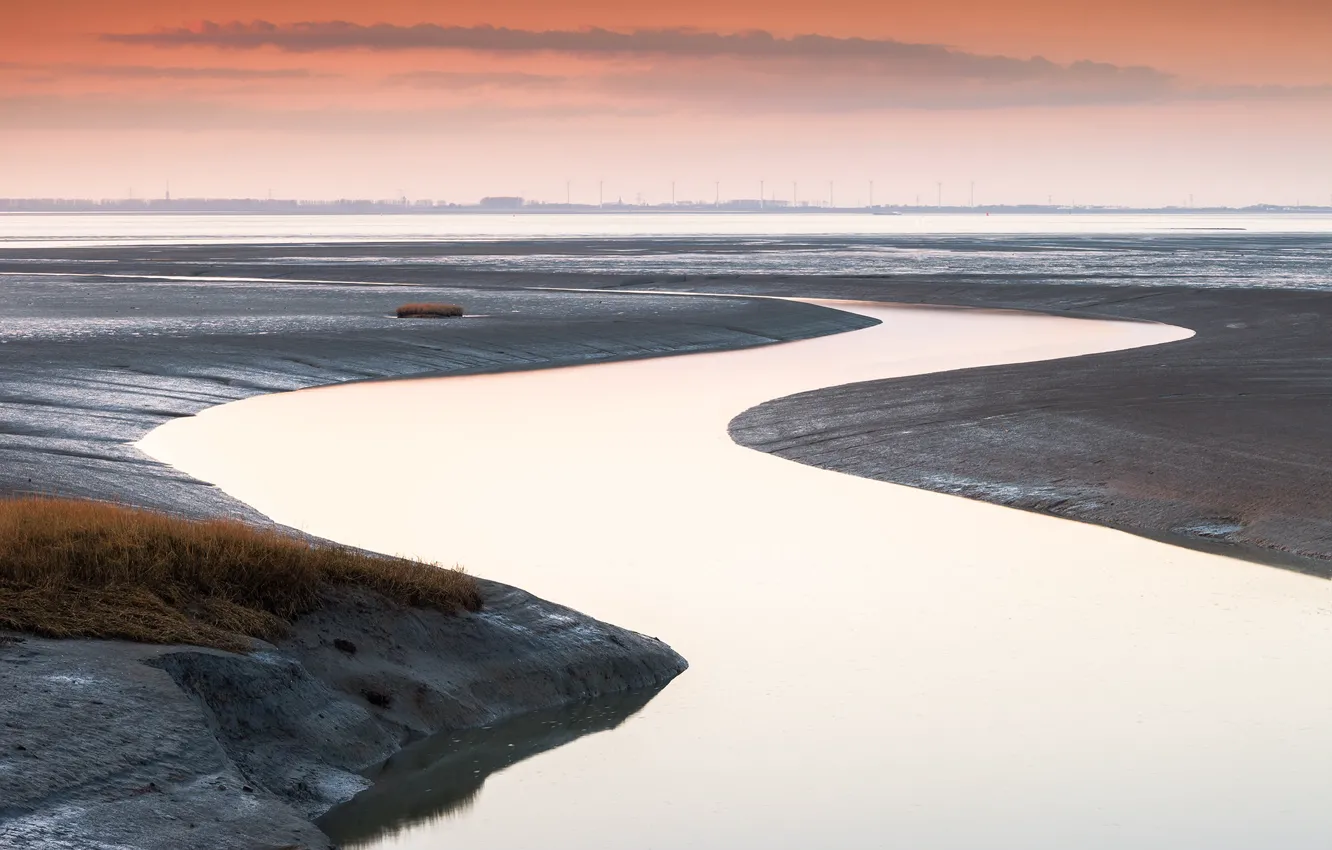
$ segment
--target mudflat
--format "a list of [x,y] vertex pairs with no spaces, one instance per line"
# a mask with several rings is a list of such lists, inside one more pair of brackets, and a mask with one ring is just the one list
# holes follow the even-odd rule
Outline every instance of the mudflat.
[[[1056,515],[1326,576],[1332,575],[1332,496],[1327,441],[1332,425],[1332,292],[991,279],[949,275],[865,278],[562,273],[440,266],[436,259],[484,252],[482,247],[359,245],[52,249],[0,255],[0,405],[0,493],[38,492],[114,500],[196,516],[263,518],[218,491],[142,456],[132,443],[167,419],[254,394],[355,380],[521,369],[767,344],[864,327],[862,318],[810,305],[755,299],[629,294],[621,289],[828,298],[1026,310],[1171,323],[1196,330],[1192,339],[1154,348],[832,387],[768,402],[738,415],[730,429],[737,442],[803,463]],[[466,665],[447,671],[386,666],[376,645],[377,603],[330,608],[332,620],[298,624],[291,642],[249,655],[115,642],[0,640],[0,674],[25,693],[0,705],[0,722],[34,740],[4,761],[0,834],[29,840],[182,841],[196,828],[216,847],[322,841],[310,819],[366,786],[378,763],[424,735],[595,697],[657,688],[685,665],[667,646],[495,584],[489,599],[505,615],[439,626],[482,647],[503,647],[515,623],[572,622],[507,656],[537,680],[581,658],[577,674],[552,689],[487,690],[464,711],[452,683],[503,678],[506,667]],[[472,318],[403,322],[392,316],[402,302],[437,300],[463,304]],[[420,686],[439,697],[430,719],[395,717],[394,695]],[[328,710],[364,731],[353,753],[326,748]],[[103,719],[85,742],[62,738],[77,707]],[[334,639],[359,646],[355,672],[371,683],[342,678],[346,657]],[[282,671],[291,690],[267,705],[274,670]],[[576,641],[583,626],[614,637],[593,646]],[[122,765],[101,778],[83,778],[90,764]],[[420,628],[420,612],[408,611],[402,628]],[[590,243],[573,248],[592,255],[609,247]]]
[[[564,265],[614,253],[653,259],[689,251],[705,264],[754,247],[727,239],[590,240],[358,245],[112,247],[8,252],[0,271],[31,270],[413,282],[448,280],[480,290],[565,287],[828,298],[1024,310],[1169,323],[1196,330],[1196,337],[1169,346],[1046,363],[1020,364],[830,388],[768,403],[736,417],[731,434],[741,444],[821,467],[1095,523],[1169,542],[1332,577],[1332,482],[1332,278],[1309,259],[1327,254],[1329,238],[1318,235],[1169,235],[1153,236],[1146,253],[1162,256],[1196,252],[1199,286],[1165,285],[1142,276],[1157,261],[1141,261],[1131,277],[1117,277],[1112,252],[1124,238],[1062,239],[1086,260],[1084,270],[1070,259],[1046,274],[931,272],[882,276],[552,273],[522,258],[556,254]],[[882,242],[909,249],[1038,251],[1060,240],[1033,237],[992,244],[978,238],[895,238],[786,240],[781,248],[810,251],[875,246]],[[1265,274],[1289,288],[1264,288]],[[508,262],[502,272],[485,269],[500,260]]]
[[[824,308],[759,299],[728,299],[537,291],[499,280],[488,288],[161,279],[27,275],[4,277],[0,292],[0,397],[6,415],[0,430],[0,494],[29,492],[113,500],[190,515],[254,517],[246,508],[142,455],[131,445],[163,421],[257,394],[360,380],[526,369],[764,344],[865,326],[865,319]],[[393,314],[398,305],[419,299],[463,303],[469,316],[435,320],[399,320]]]
[[[53,640],[0,631],[0,691],[0,721],[12,746],[0,755],[0,839],[34,845],[239,848],[328,845],[313,820],[368,787],[380,765],[404,747],[430,737],[595,700],[601,721],[583,732],[610,727],[688,666],[662,641],[616,627],[502,584],[482,580],[483,610],[449,616],[390,603],[372,593],[333,598],[295,623],[287,639],[243,653],[119,641]],[[200,518],[226,516],[263,524],[266,519],[221,492],[144,456],[133,443],[169,418],[255,394],[356,380],[542,367],[756,345],[861,327],[865,320],[822,308],[764,300],[530,291],[503,284],[488,290],[454,287],[157,279],[22,274],[5,277],[0,288],[0,495],[32,493],[114,501]],[[397,305],[419,300],[464,303],[471,317],[406,321],[394,317]],[[523,748],[529,755],[560,742],[552,739]]]
[[968,286],[870,281],[790,281],[732,285],[730,291],[805,292],[814,289],[823,295],[1025,310],[1163,322],[1192,329],[1196,336],[1169,345],[1041,363],[1018,364],[837,387],[768,402],[735,418],[730,433],[741,444],[816,466],[1108,526],[1168,542],[1332,578],[1332,296],[1331,292],[1030,284]]

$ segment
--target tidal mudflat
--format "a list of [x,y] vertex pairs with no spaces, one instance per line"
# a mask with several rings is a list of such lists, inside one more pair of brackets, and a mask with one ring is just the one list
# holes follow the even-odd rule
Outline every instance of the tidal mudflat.
[[[8,745],[0,754],[0,845],[129,846],[150,850],[197,846],[250,850],[257,846],[325,846],[328,840],[310,820],[369,784],[362,774],[415,739],[443,729],[467,730],[518,715],[626,692],[643,701],[687,664],[665,645],[503,585],[478,579],[482,612],[455,615],[389,604],[368,594],[321,593],[318,608],[300,616],[286,636],[246,654],[124,640],[50,639],[0,629],[0,723]],[[131,444],[161,421],[219,403],[268,391],[376,376],[526,367],[764,343],[867,325],[869,320],[813,306],[763,300],[520,292],[477,293],[417,286],[414,295],[446,294],[491,314],[484,322],[402,322],[392,312],[403,301],[394,286],[311,286],[273,282],[146,280],[16,275],[0,286],[0,410],[0,494],[41,493],[154,507],[196,518],[232,517],[267,525],[252,509],[135,451]],[[26,616],[0,616],[3,627],[103,637],[84,594],[53,594],[38,587],[71,622],[57,629]],[[635,707],[621,699],[528,745],[547,748],[616,722]],[[160,612],[172,587],[156,583],[127,602]],[[6,603],[22,605],[13,582],[6,582]],[[20,574],[18,593],[33,590]]]
[[[985,516],[890,500],[843,511],[818,477],[768,497],[736,486],[729,454],[643,464],[645,446],[667,446],[696,429],[666,408],[691,411],[697,399],[661,380],[604,383],[616,402],[570,390],[569,403],[590,404],[587,422],[558,412],[565,396],[519,389],[484,428],[460,425],[456,404],[426,405],[436,417],[391,446],[358,446],[384,432],[377,411],[363,410],[341,445],[321,445],[329,494],[361,486],[339,463],[363,451],[415,483],[338,495],[368,516],[413,504],[417,541],[394,529],[378,541],[386,551],[421,551],[528,585],[674,642],[696,666],[642,711],[652,691],[425,742],[394,757],[395,773],[329,819],[325,829],[354,844],[403,825],[405,842],[434,843],[428,821],[453,813],[438,838],[489,847],[551,842],[623,847],[622,836],[660,835],[660,846],[862,846],[907,839],[924,846],[1083,844],[1091,846],[1319,846],[1322,744],[1305,718],[1324,713],[1315,658],[1324,645],[1325,584],[1159,547],[1123,548],[1121,535],[1066,538],[1063,521],[1007,538]],[[989,334],[957,336],[935,322],[875,349],[893,368],[815,376],[784,359],[745,361],[733,388],[717,389],[728,359],[689,381],[702,398],[727,397],[700,425],[803,463],[1196,543],[1176,537],[1177,517],[1234,518],[1218,549],[1264,560],[1286,548],[1326,560],[1326,355],[1328,239],[1315,233],[1150,233],[1112,221],[1114,232],[727,239],[516,239],[389,243],[358,231],[351,245],[12,248],[2,259],[0,492],[35,490],[263,522],[255,510],[135,451],[131,444],[160,422],[256,394],[366,378],[520,369],[759,345],[865,327],[869,318],[791,302],[620,294],[614,289],[659,289],[981,306],[1164,322],[1197,330],[1194,338],[1103,354],[911,376],[912,372],[1003,362]],[[0,758],[1,834],[127,835],[179,847],[186,814],[211,821],[210,846],[251,847],[255,823],[314,831],[291,810],[252,807],[192,696],[142,661],[163,654],[158,646],[0,640],[0,659],[26,699],[2,705],[31,745],[91,716],[105,717],[71,747],[28,749],[54,783],[16,772],[25,753]],[[420,298],[457,301],[485,318],[415,323],[393,319],[393,307]],[[491,488],[447,490],[462,475],[482,479],[457,436],[488,447],[474,463],[503,473]],[[545,423],[573,432],[563,446],[518,450]],[[495,515],[469,540],[468,492]],[[929,366],[939,346],[975,344],[978,355]],[[417,674],[451,653],[436,646],[409,661]],[[162,241],[163,220],[147,217],[135,239]],[[416,402],[383,406],[384,416],[419,420]],[[602,444],[625,473],[596,471]],[[121,798],[154,782],[169,793]],[[646,406],[645,421],[621,414],[624,405]],[[341,655],[328,671],[355,676]],[[281,426],[318,432],[319,419]],[[804,588],[797,602],[773,589]]]
[[288,524],[363,547],[457,563],[672,641],[693,668],[626,723],[494,774],[469,807],[440,822],[425,821],[379,839],[384,846],[619,847],[626,835],[648,836],[653,846],[1207,847],[1317,847],[1332,826],[1324,774],[1332,743],[1314,720],[1332,708],[1319,660],[1332,645],[1332,588],[1320,580],[1161,544],[1109,530],[821,470],[739,447],[726,434],[731,417],[765,400],[833,383],[1106,351],[1183,340],[1189,332],[1165,326],[941,309],[862,306],[850,308],[882,320],[875,328],[763,349],[524,373],[349,386],[249,399],[172,423],[149,436],[143,448]]

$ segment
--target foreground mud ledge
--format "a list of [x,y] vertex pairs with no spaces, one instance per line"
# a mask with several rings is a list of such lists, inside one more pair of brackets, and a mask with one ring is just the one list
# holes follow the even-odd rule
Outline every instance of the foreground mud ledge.
[[344,591],[330,597],[320,610],[299,620],[289,638],[245,655],[195,647],[169,647],[113,641],[55,640],[9,634],[0,638],[0,726],[4,731],[0,768],[5,794],[0,810],[0,842],[10,846],[182,848],[328,847],[331,841],[311,821],[371,785],[363,775],[411,743],[443,730],[467,729],[588,699],[659,688],[687,668],[686,661],[659,640],[620,629],[504,585],[482,581],[485,605],[478,614],[451,615],[399,606],[367,591]]

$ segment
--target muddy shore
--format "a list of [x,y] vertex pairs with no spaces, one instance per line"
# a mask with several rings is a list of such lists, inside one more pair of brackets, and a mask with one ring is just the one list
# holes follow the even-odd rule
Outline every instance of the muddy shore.
[[[941,272],[877,277],[552,273],[520,260],[547,255],[564,264],[611,255],[641,256],[646,266],[686,252],[703,264],[736,252],[759,250],[741,240],[559,240],[526,242],[264,246],[171,246],[8,251],[0,269],[302,278],[323,280],[439,281],[440,278],[491,291],[503,287],[575,287],[814,297],[1030,310],[1077,316],[1159,321],[1196,330],[1196,337],[1162,348],[1037,364],[1021,364],[828,389],[771,402],[737,417],[731,433],[739,443],[819,467],[1091,522],[1174,543],[1332,578],[1332,272],[1312,259],[1328,254],[1332,240],[1320,235],[1236,234],[1222,236],[1163,234],[1139,241],[1140,253],[1168,257],[1196,253],[1192,272],[1170,278],[1115,277],[1114,263],[1101,256],[1129,244],[1122,237],[967,237],[813,238],[784,241],[780,248],[800,251],[889,246],[922,250],[1027,252],[1059,247],[1088,258],[1083,264],[1061,262],[1056,271],[1022,275]],[[1265,273],[1283,287],[1299,280],[1305,288],[1264,288]],[[1167,280],[1196,278],[1196,285],[1167,285]],[[1223,286],[1229,274],[1245,286]],[[376,266],[356,261],[374,255]]]
[[[866,320],[828,309],[761,299],[724,299],[533,291],[495,280],[489,288],[161,280],[55,276],[0,276],[0,493],[34,492],[112,500],[193,515],[254,517],[245,507],[145,457],[131,445],[166,420],[253,395],[360,380],[527,369],[751,346],[863,327]],[[413,299],[463,303],[470,317],[444,320],[400,320],[393,317],[395,307]]]
[[1169,543],[1237,557],[1329,578],[1332,572],[1332,292],[1036,285],[973,287],[846,281],[728,286],[728,291],[810,291],[841,297],[875,297],[902,302],[1019,309],[1162,322],[1195,330],[1195,337],[1165,346],[1041,363],[1017,364],[836,387],[769,402],[737,416],[730,429],[738,443],[810,465],[1116,528]]
[[[419,257],[483,252],[486,247],[357,245],[67,249],[0,254],[0,319],[0,492],[34,491],[112,499],[199,516],[261,517],[217,491],[139,455],[130,444],[163,420],[250,395],[351,380],[526,368],[755,345],[853,329],[858,319],[807,305],[617,294],[617,289],[838,298],[1014,309],[1164,322],[1197,330],[1192,340],[1150,349],[836,387],[769,402],[737,416],[731,434],[744,445],[812,465],[1119,528],[1161,540],[1332,577],[1332,457],[1332,293],[932,276],[868,278],[570,274],[441,267]],[[137,846],[320,846],[311,818],[360,788],[386,755],[434,731],[555,706],[582,697],[656,687],[684,666],[665,646],[494,584],[493,599],[515,599],[511,623],[473,623],[484,646],[517,623],[552,622],[550,611],[612,634],[626,646],[591,650],[556,630],[521,648],[535,678],[563,668],[554,656],[571,651],[602,673],[576,676],[555,692],[519,689],[496,716],[481,699],[470,718],[402,722],[364,696],[379,687],[336,678],[346,660],[329,649],[332,631],[298,630],[289,645],[270,648],[279,665],[299,665],[282,716],[303,718],[258,748],[246,744],[255,725],[275,729],[274,719],[235,718],[215,708],[273,672],[265,667],[210,660],[227,654],[106,642],[25,640],[0,646],[0,677],[23,689],[24,699],[0,702],[0,724],[32,736],[48,765],[36,766],[32,747],[0,756],[0,837],[116,841]],[[323,740],[305,740],[330,708],[366,720],[356,753],[328,752]],[[389,317],[394,306],[408,300],[458,300],[482,318],[406,324]],[[400,691],[424,685],[455,706],[459,695],[440,681],[483,681],[473,666],[394,685]],[[86,747],[63,737],[75,717],[106,717]],[[304,776],[265,774],[264,759],[306,766]],[[379,669],[372,639],[363,661],[378,676],[411,678],[411,671]],[[213,276],[287,279],[282,283],[197,280]],[[102,778],[84,779],[81,765],[111,764]],[[540,291],[546,287],[595,288],[593,294]],[[397,261],[366,266],[355,259],[366,254]],[[369,628],[348,613],[341,628]],[[308,754],[291,760],[292,740]]]
[[[246,655],[113,641],[59,641],[0,632],[0,724],[0,841],[26,846],[181,848],[325,847],[331,841],[312,821],[367,788],[382,764],[403,749],[448,734],[568,706],[591,705],[600,720],[566,737],[610,728],[649,696],[688,666],[667,644],[484,579],[482,612],[453,616],[396,607],[373,595],[330,598],[323,609],[298,621],[289,638]],[[3,278],[0,292],[0,494],[38,493],[111,500],[193,516],[266,520],[225,494],[142,455],[132,443],[169,418],[261,393],[358,380],[535,368],[765,344],[861,327],[866,320],[817,307],[760,300],[527,291],[503,285],[483,290],[453,287],[175,281],[26,275]],[[394,306],[415,299],[466,304],[472,318],[404,321],[392,317]],[[518,751],[532,754],[566,740],[544,730]]]

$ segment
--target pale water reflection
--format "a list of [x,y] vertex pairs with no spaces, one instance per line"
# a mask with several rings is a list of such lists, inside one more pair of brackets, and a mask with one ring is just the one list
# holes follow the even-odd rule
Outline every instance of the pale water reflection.
[[692,668],[627,722],[494,773],[467,809],[381,840],[384,848],[981,848],[1323,848],[1332,838],[1331,716],[1332,584],[1303,576],[1166,546],[1113,531],[817,470],[738,447],[725,434],[728,420],[751,405],[796,391],[872,378],[1109,350],[1181,339],[1187,332],[1163,326],[957,310],[858,306],[884,323],[860,332],[760,349],[525,373],[356,385],[249,399],[168,424],[144,440],[145,450],[221,487],[276,519],[349,544],[454,563],[667,640],[691,660]]
[[407,747],[371,774],[376,784],[319,820],[320,827],[342,845],[360,845],[422,825],[435,824],[469,810],[490,776],[534,756],[592,734],[616,729],[657,695],[655,689],[614,695],[557,709],[519,716],[496,726],[436,735]]
[[1332,215],[1324,213],[1260,214],[1232,213],[1144,214],[1140,213],[936,214],[878,215],[855,213],[791,213],[775,215],[713,213],[352,215],[178,214],[38,214],[0,213],[0,245],[12,248],[163,244],[276,244],[522,240],[756,237],[871,236],[910,234],[1142,234],[1180,232],[1332,233]]

